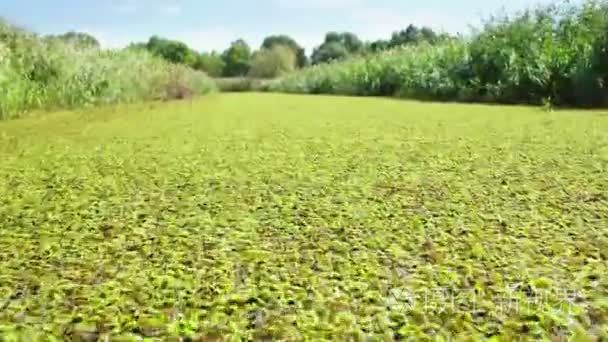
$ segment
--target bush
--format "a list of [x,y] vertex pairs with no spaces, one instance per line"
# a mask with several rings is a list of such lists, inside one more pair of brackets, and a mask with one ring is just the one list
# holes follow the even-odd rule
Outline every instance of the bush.
[[205,74],[181,65],[174,65],[142,49],[104,50],[76,45],[55,39],[42,39],[33,34],[15,29],[9,25],[0,23],[0,119],[4,119],[18,117],[28,110],[58,108],[69,108],[92,105],[159,99],[178,98],[189,95],[206,93],[214,89],[215,85]]
[[214,52],[210,53],[203,53],[199,56],[194,64],[194,69],[203,71],[212,77],[221,77],[223,73],[225,67],[225,63],[223,60],[221,55]]
[[292,71],[296,69],[296,55],[293,50],[285,46],[276,45],[269,49],[261,49],[254,54],[249,73],[249,77],[260,78],[275,78]]
[[396,96],[437,100],[540,104],[549,102],[557,105],[594,106],[608,104],[608,96],[605,85],[608,78],[608,7],[606,2],[589,1],[578,5],[563,4],[540,7],[522,12],[512,17],[496,17],[488,21],[481,31],[474,34],[469,40],[459,39],[445,40],[437,45],[421,44],[313,67],[286,76],[272,86],[272,90],[290,92]]
[[257,79],[245,77],[236,77],[232,78],[219,78],[215,79],[216,84],[218,89],[222,92],[237,92],[260,91],[268,91],[273,81],[269,80],[261,79]]

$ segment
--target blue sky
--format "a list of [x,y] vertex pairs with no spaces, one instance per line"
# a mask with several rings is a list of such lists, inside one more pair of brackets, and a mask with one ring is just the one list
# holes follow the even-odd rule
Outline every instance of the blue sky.
[[479,19],[494,13],[517,10],[539,3],[528,0],[463,0],[457,1],[437,0],[235,0],[21,0],[0,0],[0,17],[40,33],[54,33],[77,30],[94,34],[105,47],[121,47],[132,41],[144,41],[153,34],[184,41],[197,50],[205,51],[225,48],[234,39],[243,38],[257,48],[264,37],[270,34],[283,33],[291,35],[309,50],[322,41],[325,32],[332,30],[354,32],[366,40],[388,37],[392,31],[406,27],[410,23],[427,26],[450,32],[466,32],[469,25],[479,25]]

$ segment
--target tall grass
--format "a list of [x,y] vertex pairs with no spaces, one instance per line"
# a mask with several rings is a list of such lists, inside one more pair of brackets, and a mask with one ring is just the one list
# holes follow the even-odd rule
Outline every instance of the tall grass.
[[483,27],[468,38],[449,41],[439,45],[421,45],[403,48],[369,56],[361,56],[346,61],[316,66],[288,75],[271,88],[276,91],[304,93],[326,93],[350,95],[382,95],[439,100],[542,104],[548,102],[560,105],[589,106],[599,106],[608,104],[608,95],[605,85],[608,75],[608,1],[589,1],[575,4],[562,3],[530,9],[512,16],[492,17]]
[[209,92],[216,86],[204,73],[192,70],[184,66],[171,64],[145,51],[135,50],[106,50],[94,48],[85,48],[57,40],[45,39],[33,34],[0,22],[0,119],[15,118],[32,109],[66,108],[123,102],[130,102],[153,99],[165,99]]
[[[452,68],[468,58],[468,52],[463,42],[455,41],[440,46],[420,45],[396,49],[368,56],[359,57],[340,62],[317,65],[289,75],[274,83],[273,89],[287,92],[320,94],[325,93],[348,95],[404,95],[420,97],[449,98],[459,91],[462,85],[457,82],[462,78],[458,77],[458,70]],[[436,66],[445,65],[441,68]]]

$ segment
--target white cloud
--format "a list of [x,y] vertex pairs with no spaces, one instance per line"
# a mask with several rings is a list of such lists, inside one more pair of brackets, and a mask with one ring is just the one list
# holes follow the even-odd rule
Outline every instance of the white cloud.
[[[392,32],[406,28],[410,23],[419,26],[429,26],[435,29],[452,33],[467,32],[469,25],[478,25],[480,16],[477,12],[464,15],[435,9],[433,10],[421,8],[414,10],[399,9],[380,6],[369,0],[267,0],[282,8],[295,9],[341,9],[342,20],[338,21],[331,27],[310,27],[296,28],[292,31],[286,30],[281,32],[294,38],[310,54],[315,46],[322,44],[326,31],[331,30],[353,32],[365,40],[388,39]],[[224,51],[232,41],[241,38],[246,40],[254,50],[260,47],[264,37],[273,33],[258,30],[244,29],[226,26],[192,28],[170,33],[159,33],[162,37],[183,41],[197,51]],[[183,9],[181,0],[115,0],[115,8],[120,8],[124,14],[142,10],[151,10],[168,15],[176,16],[182,13]],[[119,32],[97,31],[92,33],[98,38],[103,46],[115,48],[128,45],[131,41],[147,41],[148,37],[128,37]]]
[[[250,46],[254,50],[260,47],[265,37],[271,34],[270,32],[257,32],[234,30],[227,27],[216,26],[183,31],[172,34],[161,35],[166,38],[182,41],[192,48],[198,51],[223,51],[229,47],[230,43],[238,39],[244,39]],[[318,46],[324,38],[324,32],[284,32],[293,38],[310,53],[313,47]],[[122,38],[111,39],[111,36],[106,35],[111,46],[127,40]],[[137,41],[145,41],[149,37],[143,37]]]
[[[216,26],[178,32],[174,34],[167,35],[166,38],[182,41],[192,48],[198,51],[223,51],[229,47],[230,43],[238,39],[244,39],[250,46],[254,50],[260,47],[264,38],[273,33],[267,32],[257,32],[236,30],[225,27]],[[292,37],[302,46],[311,52],[312,48],[320,44],[324,37],[324,33],[300,32],[284,32]]]
[[135,0],[123,0],[119,1],[115,1],[111,4],[111,8],[116,12],[124,14],[133,13],[137,12],[137,5]]
[[227,28],[221,27],[212,27],[208,28],[205,28],[179,32],[167,38],[179,40],[184,42],[190,46],[190,47],[200,51],[223,50],[228,47],[231,41],[240,38],[237,33]]
[[334,9],[351,8],[356,6],[360,6],[365,4],[366,0],[274,0],[274,3],[279,6],[284,8],[295,9]]
[[463,32],[467,31],[469,25],[476,25],[476,20],[464,18],[443,12],[426,10],[417,10],[412,12],[402,13],[386,8],[372,7],[366,8],[359,8],[352,11],[351,17],[356,26],[365,28],[359,33],[363,39],[371,39],[386,38],[394,31],[406,28],[409,24],[413,24],[417,26],[428,26],[436,30],[444,31],[452,33]]
[[167,4],[165,5],[161,5],[159,6],[159,10],[163,13],[169,15],[179,15],[182,11],[182,9],[180,5],[176,4]]
[[[206,28],[183,31],[172,34],[159,34],[164,38],[182,41],[192,48],[198,51],[211,51],[213,50],[222,51],[228,47],[231,42],[239,38],[245,39],[253,48],[257,48],[262,42],[263,36],[247,34],[242,34],[223,27],[212,27]],[[139,36],[126,34],[118,31],[89,28],[74,28],[75,31],[87,33],[96,37],[102,47],[107,48],[120,48],[125,47],[133,42],[146,42],[150,36]]]
[[123,14],[132,14],[138,12],[142,9],[154,9],[165,15],[169,15],[173,16],[178,15],[182,12],[182,8],[180,4],[176,1],[164,0],[150,1],[138,0],[115,0],[111,5],[111,7],[115,12]]
[[142,41],[146,41],[149,37],[138,37],[121,34],[116,33],[103,30],[87,28],[78,28],[73,31],[86,33],[91,35],[95,37],[103,48],[107,48],[111,49],[127,47],[131,42]]
[[[411,23],[418,25],[423,25],[452,32],[462,31],[467,27],[458,20],[454,20],[448,15],[431,11],[427,12],[419,11],[405,14],[378,7],[361,7],[350,10],[343,25],[330,28],[328,30],[342,30],[354,32],[364,40],[388,39],[392,32],[406,27]],[[163,37],[181,41],[198,51],[223,51],[235,40],[240,38],[245,39],[252,49],[258,49],[264,38],[274,32],[240,29],[223,26],[214,26],[189,29],[170,33],[158,33]],[[103,47],[118,48],[126,46],[132,42],[148,41],[149,36],[135,36],[112,30],[98,30],[91,29],[82,31],[87,32],[97,37]],[[289,31],[281,32],[294,38],[299,44],[305,48],[308,54],[312,53],[313,49],[322,43],[326,32],[325,28],[318,28],[314,30],[303,28],[296,31]],[[175,5],[176,9],[168,9],[169,5],[160,10],[167,15],[176,15],[180,13],[181,7]]]
[[[271,0],[278,6],[290,9],[339,9],[346,14],[342,21],[338,21],[334,27],[327,29],[338,31],[350,31],[357,34],[364,40],[374,40],[382,38],[389,38],[392,32],[406,28],[410,24],[421,26],[428,26],[434,29],[451,33],[467,33],[470,25],[476,26],[480,23],[478,13],[473,13],[464,17],[456,13],[421,8],[414,10],[404,10],[379,6],[370,0]],[[313,33],[309,32],[301,34],[291,34],[294,38],[310,52],[312,48],[319,45],[324,39],[325,31]]]
[[291,35],[296,42],[305,49],[308,54],[312,54],[313,49],[321,44],[325,36],[325,32],[320,32],[316,33],[310,32],[304,33],[295,33]]

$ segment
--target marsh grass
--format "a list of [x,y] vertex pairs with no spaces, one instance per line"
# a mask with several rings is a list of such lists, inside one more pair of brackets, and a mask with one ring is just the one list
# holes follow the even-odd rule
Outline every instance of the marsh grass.
[[606,1],[594,1],[572,2],[563,1],[555,4],[535,7],[511,16],[495,16],[486,21],[483,27],[468,37],[455,39],[436,45],[424,44],[395,49],[387,52],[356,57],[343,61],[319,65],[289,74],[271,86],[272,90],[291,93],[355,95],[362,96],[392,96],[439,101],[514,103],[542,105],[548,103],[558,106],[599,107],[608,105],[608,92],[605,86],[608,80],[608,39],[608,6]]
[[85,107],[118,103],[124,103],[160,99],[182,98],[207,93],[215,89],[215,85],[204,73],[195,71],[184,66],[171,64],[145,51],[137,50],[107,50],[83,47],[56,40],[45,39],[0,21],[0,119],[16,118],[31,110]]

